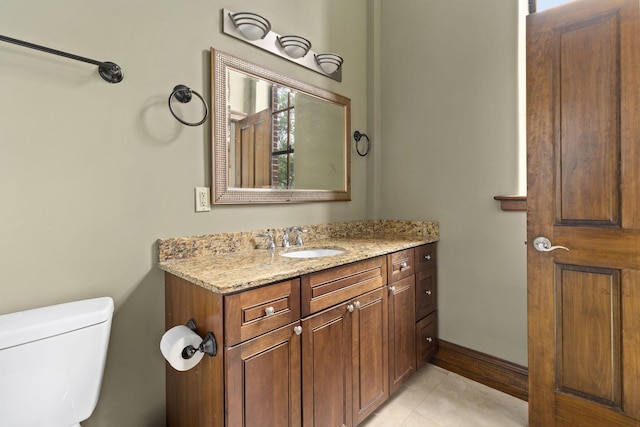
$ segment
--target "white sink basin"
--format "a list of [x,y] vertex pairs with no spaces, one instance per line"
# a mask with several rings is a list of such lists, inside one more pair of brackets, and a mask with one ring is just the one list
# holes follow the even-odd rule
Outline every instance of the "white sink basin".
[[333,256],[341,254],[345,252],[344,250],[340,249],[302,249],[300,250],[293,250],[286,252],[279,253],[280,255],[285,257],[292,258],[313,258]]

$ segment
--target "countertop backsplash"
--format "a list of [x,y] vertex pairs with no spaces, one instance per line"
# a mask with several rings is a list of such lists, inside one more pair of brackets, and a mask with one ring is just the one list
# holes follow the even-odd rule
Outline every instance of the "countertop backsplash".
[[[358,220],[356,221],[341,222],[313,225],[298,225],[301,229],[309,230],[303,236],[306,247],[316,242],[334,239],[357,238],[364,238],[388,235],[421,238],[426,241],[439,241],[439,225],[437,221],[370,220]],[[158,261],[162,262],[255,249],[266,248],[267,239],[256,235],[269,231],[267,229],[184,237],[158,239]],[[283,228],[273,229],[276,245],[280,248],[282,244]]]
[[438,241],[439,237],[438,223],[426,221],[404,221],[374,220],[335,223],[300,227],[309,231],[304,234],[304,248],[338,248],[345,252],[332,256],[302,259],[280,256],[283,252],[301,249],[294,245],[288,250],[282,248],[282,229],[276,233],[276,250],[265,249],[267,239],[255,236],[268,230],[262,230],[159,240],[159,267],[169,273],[214,292],[226,294],[287,279],[322,270]]

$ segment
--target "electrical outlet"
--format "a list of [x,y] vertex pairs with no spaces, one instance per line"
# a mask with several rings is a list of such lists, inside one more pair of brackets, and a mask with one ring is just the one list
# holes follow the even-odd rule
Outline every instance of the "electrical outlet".
[[209,187],[195,187],[195,211],[200,212],[211,211],[210,200],[210,191]]

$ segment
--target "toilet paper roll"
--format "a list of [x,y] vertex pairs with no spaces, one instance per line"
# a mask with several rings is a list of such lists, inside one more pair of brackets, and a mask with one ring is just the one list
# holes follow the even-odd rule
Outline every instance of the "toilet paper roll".
[[198,364],[205,354],[203,352],[197,351],[191,358],[187,359],[183,358],[183,350],[190,345],[197,349],[203,340],[200,336],[186,326],[180,325],[170,329],[163,334],[160,344],[161,353],[174,369],[181,371],[185,371],[191,369]]

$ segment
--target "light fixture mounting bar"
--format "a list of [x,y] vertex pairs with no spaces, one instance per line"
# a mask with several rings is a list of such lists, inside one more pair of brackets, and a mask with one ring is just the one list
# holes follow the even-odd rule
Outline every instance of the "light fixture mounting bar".
[[302,58],[292,58],[285,52],[278,40],[279,35],[273,31],[269,31],[264,38],[253,40],[248,39],[238,30],[230,16],[233,12],[227,9],[222,9],[223,31],[226,34],[262,49],[320,74],[324,76],[340,82],[342,81],[342,71],[341,67],[335,72],[331,74],[327,74],[318,64],[315,59],[317,53],[310,49]]

